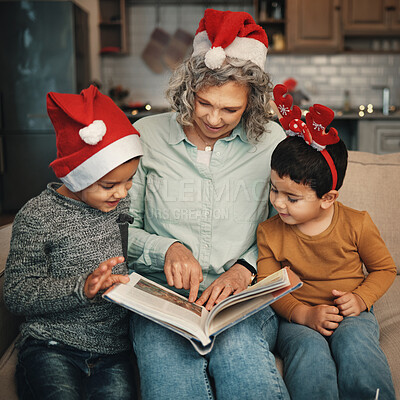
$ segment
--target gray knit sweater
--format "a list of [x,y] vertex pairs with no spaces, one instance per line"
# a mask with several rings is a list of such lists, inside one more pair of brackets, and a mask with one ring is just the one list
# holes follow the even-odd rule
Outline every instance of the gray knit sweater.
[[[9,255],[6,263],[4,293],[5,303],[12,313],[25,315],[26,321],[22,326],[22,342],[29,336],[39,339],[54,340],[82,350],[108,354],[113,354],[129,349],[127,310],[104,300],[99,293],[93,300],[88,300],[83,291],[86,278],[102,262],[112,257],[123,255],[119,225],[117,221],[120,214],[128,214],[129,198],[122,199],[114,211],[105,213],[86,204],[60,195],[56,190],[61,185],[54,183],[48,185],[46,190],[28,202],[18,213],[14,221]],[[114,266],[113,272],[126,274],[128,270],[125,263]]]

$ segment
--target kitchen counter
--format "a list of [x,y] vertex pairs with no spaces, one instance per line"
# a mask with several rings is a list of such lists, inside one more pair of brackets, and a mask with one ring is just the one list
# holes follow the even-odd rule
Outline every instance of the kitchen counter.
[[[360,116],[357,110],[347,113],[345,113],[340,110],[335,110],[335,115],[334,119],[330,125],[338,130],[340,138],[344,141],[349,150],[360,150],[379,154],[400,151],[400,109],[395,110],[388,115],[384,115],[381,111],[376,111],[372,113],[365,112],[365,116]],[[132,123],[143,117],[157,114],[169,111],[168,108],[155,107],[148,110],[144,109],[130,110],[123,110]]]
[[[369,114],[365,109],[363,117],[359,115],[359,109],[355,109],[350,112],[346,112],[332,108],[335,112],[335,116],[330,126],[336,128],[340,137],[345,143],[349,150],[358,150],[380,154],[395,152],[400,151],[400,110],[397,108],[391,111],[388,115],[384,115],[379,109]],[[305,119],[303,109],[303,120]]]
[[171,110],[167,108],[163,108],[159,107],[160,108],[152,108],[148,110],[144,109],[136,110],[137,109],[131,110],[124,110],[125,114],[128,118],[132,124],[141,118],[148,116],[154,115],[167,112]]
[[357,121],[366,120],[400,120],[400,111],[398,110],[389,113],[389,115],[385,115],[381,112],[377,111],[378,112],[369,113],[365,112],[364,116],[360,116],[357,110],[352,111],[354,112],[345,113],[339,110],[335,112],[335,119],[346,120],[346,119],[351,120],[359,120]]
[[335,117],[331,125],[337,129],[341,138],[342,138],[350,150],[356,150],[379,154],[391,153],[400,151],[400,109],[394,109],[388,115],[384,115],[380,110],[375,111],[371,113],[365,112],[364,116],[359,115],[358,110],[354,110],[353,112],[345,113],[339,110],[335,110]]

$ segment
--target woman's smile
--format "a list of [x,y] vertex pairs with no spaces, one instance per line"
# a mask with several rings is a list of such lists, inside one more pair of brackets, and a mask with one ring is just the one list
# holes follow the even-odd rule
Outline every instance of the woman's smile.
[[205,121],[204,123],[205,127],[209,130],[213,132],[217,132],[221,130],[222,128],[223,130],[224,125],[216,126],[212,126],[208,124]]

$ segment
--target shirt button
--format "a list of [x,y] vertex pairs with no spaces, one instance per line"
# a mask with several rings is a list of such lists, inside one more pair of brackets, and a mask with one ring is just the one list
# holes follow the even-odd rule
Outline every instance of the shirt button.
[[219,158],[220,155],[220,152],[216,152],[216,154]]

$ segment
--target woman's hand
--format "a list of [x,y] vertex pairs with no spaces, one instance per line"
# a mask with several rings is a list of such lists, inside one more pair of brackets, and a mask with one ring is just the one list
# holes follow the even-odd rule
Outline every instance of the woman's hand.
[[203,276],[201,267],[199,263],[195,258],[190,250],[186,248],[183,244],[175,241],[169,248],[166,253],[165,257],[164,272],[169,286],[172,286],[178,289],[183,289],[190,290],[189,295],[189,301],[193,302],[196,300],[200,284],[203,280]]
[[112,268],[116,265],[120,263],[124,262],[124,257],[114,257],[107,260],[101,263],[87,278],[85,282],[84,288],[84,292],[87,298],[91,299],[97,294],[99,290],[103,290],[108,288],[117,283],[125,283],[129,282],[129,277],[125,275],[112,274]]
[[240,292],[247,288],[249,284],[251,276],[251,272],[246,268],[239,264],[234,264],[231,268],[218,277],[202,294],[200,298],[195,303],[199,305],[204,305],[207,301],[206,308],[207,310],[211,310],[211,308],[232,294],[235,294]]
[[292,313],[291,320],[294,322],[310,327],[324,336],[328,336],[332,335],[333,331],[338,327],[339,323],[343,320],[343,316],[339,315],[339,309],[334,306],[325,305],[309,306],[303,304],[295,307]]
[[334,301],[336,305],[339,310],[341,315],[346,316],[357,316],[363,311],[367,308],[363,300],[357,295],[350,292],[342,292],[337,290],[333,290],[332,293],[336,298]]

